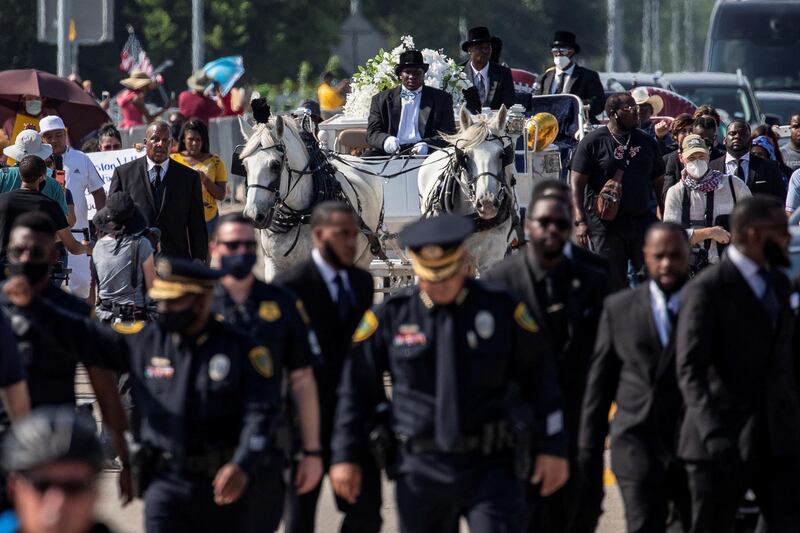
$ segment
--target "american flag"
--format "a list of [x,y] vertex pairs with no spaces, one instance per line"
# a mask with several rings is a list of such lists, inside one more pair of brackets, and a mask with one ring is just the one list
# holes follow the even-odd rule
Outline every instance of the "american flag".
[[121,60],[120,65],[120,69],[126,72],[131,73],[136,70],[140,70],[152,76],[153,72],[153,67],[146,53],[142,47],[132,27],[128,27],[129,36],[120,54]]

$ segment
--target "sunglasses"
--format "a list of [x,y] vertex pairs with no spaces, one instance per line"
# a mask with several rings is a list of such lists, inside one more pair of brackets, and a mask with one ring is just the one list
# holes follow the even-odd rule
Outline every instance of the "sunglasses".
[[562,231],[567,231],[570,227],[570,221],[566,219],[560,218],[541,217],[539,218],[531,219],[543,228],[553,225],[557,230]]
[[617,111],[634,112],[638,111],[639,106],[634,104],[635,105],[628,105],[623,107],[619,107]]
[[24,246],[10,246],[7,251],[8,258],[14,260],[20,260],[24,253],[27,251],[29,255],[28,259],[30,262],[39,263],[47,261],[49,258],[49,251],[43,248]]
[[230,251],[238,250],[240,247],[244,247],[248,250],[255,250],[256,246],[256,241],[250,240],[236,240],[232,241],[221,241],[218,243],[224,246]]
[[94,485],[94,479],[79,479],[53,480],[31,475],[30,473],[23,476],[34,489],[42,495],[51,489],[56,488],[62,492],[67,496],[79,496],[90,490]]
[[559,47],[555,48],[551,48],[551,53],[555,55],[555,54],[562,55],[566,55],[574,49],[570,48],[566,48]]

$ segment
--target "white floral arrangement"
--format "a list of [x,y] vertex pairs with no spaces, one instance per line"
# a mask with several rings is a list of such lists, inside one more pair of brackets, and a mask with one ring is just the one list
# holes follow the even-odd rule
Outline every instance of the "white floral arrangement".
[[[382,91],[396,87],[400,82],[394,71],[402,52],[415,49],[413,37],[406,35],[401,38],[401,44],[388,53],[381,49],[376,56],[367,60],[366,65],[360,67],[351,80],[351,91],[348,95],[343,112],[346,117],[357,118],[368,118],[372,97]],[[426,49],[421,50],[424,61],[429,65],[424,82],[427,86],[443,90],[451,94],[454,106],[458,107],[463,99],[462,90],[472,86],[471,82],[463,71],[463,67],[459,65],[440,50]]]

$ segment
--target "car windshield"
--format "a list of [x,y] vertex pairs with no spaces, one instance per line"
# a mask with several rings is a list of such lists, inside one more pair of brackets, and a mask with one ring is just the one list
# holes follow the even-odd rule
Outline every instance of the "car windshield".
[[671,81],[676,91],[690,100],[697,105],[710,104],[718,110],[725,111],[730,117],[752,122],[754,113],[748,97],[747,91],[743,88],[729,85],[723,86],[709,86],[683,85],[679,82]]
[[772,100],[768,99],[759,99],[759,104],[762,112],[768,114],[777,115],[780,119],[780,124],[785,125],[789,124],[791,116],[796,113],[800,112],[800,100],[786,100],[778,99]]

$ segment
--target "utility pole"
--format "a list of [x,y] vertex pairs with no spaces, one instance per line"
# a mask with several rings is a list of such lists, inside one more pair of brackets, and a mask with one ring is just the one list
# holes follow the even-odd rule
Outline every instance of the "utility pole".
[[199,70],[204,64],[204,19],[203,15],[204,9],[204,0],[192,0],[192,68],[193,72]]
[[69,23],[71,19],[71,8],[72,0],[58,0],[57,5],[58,24],[57,41],[57,75],[61,77],[66,77],[70,73],[71,55],[71,44],[69,40]]

